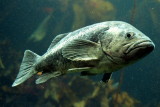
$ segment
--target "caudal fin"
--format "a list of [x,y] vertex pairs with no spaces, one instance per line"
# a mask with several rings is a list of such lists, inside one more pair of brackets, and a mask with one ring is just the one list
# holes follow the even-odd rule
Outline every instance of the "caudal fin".
[[26,50],[24,54],[24,55],[20,68],[20,70],[16,78],[16,79],[12,85],[12,87],[16,86],[22,83],[32,76],[34,76],[32,75],[36,73],[36,71],[34,69],[34,64],[35,64],[37,60],[40,56],[36,54],[29,50]]

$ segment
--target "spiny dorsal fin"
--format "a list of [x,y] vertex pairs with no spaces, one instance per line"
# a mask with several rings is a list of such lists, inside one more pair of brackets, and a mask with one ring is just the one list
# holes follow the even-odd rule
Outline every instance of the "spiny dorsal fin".
[[48,50],[52,49],[52,47],[53,47],[63,38],[69,34],[70,33],[65,33],[63,34],[57,35],[53,40],[51,43],[51,44],[48,49],[47,51],[50,51]]

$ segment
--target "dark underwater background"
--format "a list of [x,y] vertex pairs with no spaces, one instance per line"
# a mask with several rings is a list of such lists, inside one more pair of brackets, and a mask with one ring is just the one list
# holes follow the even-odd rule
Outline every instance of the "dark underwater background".
[[[0,106],[3,107],[160,107],[160,39],[160,0],[0,0]],[[16,87],[12,88],[11,86],[19,71],[19,67],[22,60],[24,51],[28,49],[42,56],[47,50],[52,40],[56,35],[72,31],[91,24],[104,21],[109,21],[111,20],[118,20],[128,22],[144,33],[152,39],[156,46],[155,50],[149,55],[138,62],[114,73],[111,80],[105,88],[98,84],[100,77],[90,78],[85,78],[78,75],[68,75],[58,78],[52,79],[43,84],[35,85],[35,81],[36,77],[31,78],[24,83]]]

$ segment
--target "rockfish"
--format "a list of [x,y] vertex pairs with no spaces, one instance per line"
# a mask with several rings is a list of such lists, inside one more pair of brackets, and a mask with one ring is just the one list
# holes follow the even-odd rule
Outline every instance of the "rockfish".
[[91,25],[74,31],[56,36],[53,40],[47,51],[44,55],[40,56],[33,52],[29,50],[25,51],[21,66],[20,65],[20,70],[12,86],[16,86],[22,83],[35,74],[39,74],[37,81],[36,79],[36,84],[43,83],[52,78],[64,75],[70,73],[75,72],[79,72],[83,76],[91,75],[104,74],[101,81],[106,82],[110,79],[112,72],[116,71],[135,62],[140,59],[147,55],[153,50],[155,46],[151,39],[144,34],[140,31],[131,25],[125,22],[119,21],[106,21],[108,22],[103,22]]

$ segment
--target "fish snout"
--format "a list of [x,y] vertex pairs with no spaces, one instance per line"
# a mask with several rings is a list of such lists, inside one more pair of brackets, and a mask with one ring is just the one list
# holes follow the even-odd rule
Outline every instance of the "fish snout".
[[150,40],[142,40],[140,41],[139,41],[135,43],[128,47],[128,48],[124,53],[126,57],[126,59],[136,60],[141,58],[147,55],[153,51],[155,47],[154,43]]

